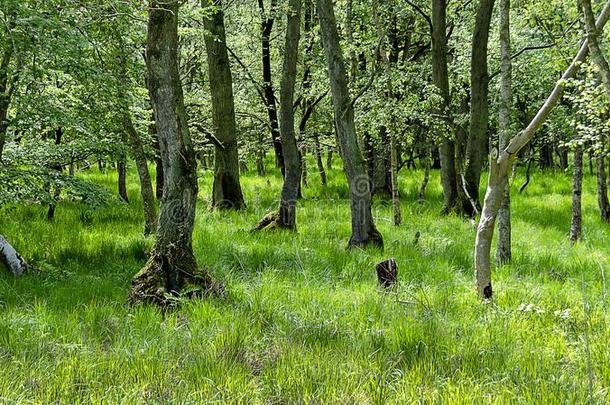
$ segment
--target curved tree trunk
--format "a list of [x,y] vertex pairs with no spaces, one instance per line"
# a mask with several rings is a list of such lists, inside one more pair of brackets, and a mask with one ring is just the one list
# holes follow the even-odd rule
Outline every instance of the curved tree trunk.
[[[215,208],[226,209],[239,209],[246,208],[240,182],[239,164],[234,99],[230,66],[226,44],[226,38],[223,13],[221,0],[214,0],[213,4],[216,8],[213,13],[206,13],[204,18],[205,36],[205,43],[207,55],[209,79],[212,103],[213,120],[215,129],[215,136],[222,145],[215,145],[215,167],[212,204]],[[203,7],[210,4],[209,0],[202,0]]]
[[168,304],[168,295],[177,295],[187,286],[189,294],[210,292],[217,288],[206,269],[199,269],[192,248],[192,237],[198,188],[197,179],[197,165],[195,153],[191,143],[178,67],[178,13],[180,0],[162,1],[152,0],[149,4],[149,14],[147,44],[147,60],[149,92],[153,107],[164,169],[164,193],[162,198],[155,245],[147,264],[133,279],[130,300],[134,302],[148,302],[164,306]]
[[479,205],[479,189],[481,173],[488,146],[488,125],[489,117],[488,94],[489,77],[487,59],[487,50],[491,19],[493,14],[494,0],[480,0],[477,12],[472,44],[471,69],[471,97],[470,120],[470,132],[466,149],[466,158],[464,170],[465,188],[469,199],[473,201],[478,206],[470,208],[469,215],[475,215]]
[[126,155],[122,154],[116,164],[118,176],[118,193],[122,201],[129,203],[129,199],[128,196],[126,183],[127,171],[126,163],[127,159]]
[[0,234],[0,263],[4,265],[8,270],[16,276],[21,276],[24,272],[28,270],[29,266],[25,260],[19,254],[10,244],[4,236]]
[[[511,139],[510,143],[498,154],[497,150],[491,155],[489,181],[477,233],[475,244],[475,275],[478,293],[481,298],[490,298],[492,294],[490,255],[495,222],[501,203],[504,190],[499,184],[508,178],[508,172],[514,160],[525,145],[529,143],[546,120],[563,95],[565,82],[575,75],[581,63],[585,60],[588,53],[588,41],[584,41],[579,51],[536,115],[523,131]],[[601,31],[610,17],[610,0],[605,5],[596,23],[597,30]]]
[[376,228],[372,214],[372,202],[369,178],[367,174],[364,160],[358,144],[354,120],[354,107],[348,89],[348,79],[346,74],[344,58],[340,45],[339,38],[332,0],[317,0],[318,11],[323,44],[325,51],[333,103],[337,137],[350,192],[350,199],[352,222],[352,233],[349,243],[350,247],[372,245],[383,246],[383,241],[381,235]]

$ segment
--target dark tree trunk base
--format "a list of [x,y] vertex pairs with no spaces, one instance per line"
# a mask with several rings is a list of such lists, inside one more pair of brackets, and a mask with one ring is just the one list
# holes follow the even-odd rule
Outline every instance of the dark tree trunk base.
[[[200,269],[198,268],[194,257],[178,257],[178,255],[156,253],[152,255],[146,264],[133,279],[129,299],[130,304],[149,304],[156,305],[162,308],[167,308],[175,305],[177,297],[192,298],[204,296],[224,296],[224,286],[211,277],[206,268]],[[173,263],[180,263],[179,267]]]
[[356,238],[353,236],[351,237],[348,245],[348,249],[359,248],[367,248],[371,247],[376,248],[383,249],[384,245],[382,235],[375,229],[369,233],[365,238]]
[[279,211],[274,211],[264,216],[252,230],[252,232],[278,230],[283,230],[296,231],[296,226],[289,226],[284,223],[281,219]]

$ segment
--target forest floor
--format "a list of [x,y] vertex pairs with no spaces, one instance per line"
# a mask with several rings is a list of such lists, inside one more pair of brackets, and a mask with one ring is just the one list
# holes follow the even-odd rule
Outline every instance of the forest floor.
[[[394,228],[390,201],[376,198],[375,215],[386,244],[385,251],[346,251],[350,224],[346,182],[338,168],[330,172],[330,183],[324,190],[313,172],[298,208],[298,235],[279,232],[253,234],[248,232],[264,214],[276,206],[281,181],[277,175],[262,179],[251,173],[242,178],[249,209],[236,213],[209,212],[211,173],[202,176],[194,245],[197,259],[227,286],[227,298],[194,300],[165,316],[150,307],[130,307],[125,304],[131,278],[144,263],[153,240],[142,236],[141,206],[135,172],[129,175],[131,205],[117,204],[95,210],[68,201],[59,205],[54,223],[47,222],[44,207],[5,207],[0,210],[1,231],[40,270],[18,279],[0,270],[0,403],[157,402],[194,403],[213,400],[246,403],[320,402],[325,403],[512,403],[601,403],[610,401],[610,336],[608,304],[610,269],[610,226],[599,219],[593,176],[586,176],[583,199],[584,241],[573,247],[569,244],[571,175],[558,172],[535,173],[524,194],[515,193],[522,179],[519,175],[513,186],[514,262],[494,271],[495,301],[483,305],[474,294],[472,255],[475,225],[458,217],[442,217],[438,173],[433,173],[426,203],[417,203],[417,189],[423,173],[403,171],[401,184],[404,225]],[[379,290],[373,264],[388,257],[397,258],[400,284],[392,294]],[[113,189],[116,174],[103,175],[94,170],[85,175]],[[422,232],[418,244],[413,244],[416,231]]]

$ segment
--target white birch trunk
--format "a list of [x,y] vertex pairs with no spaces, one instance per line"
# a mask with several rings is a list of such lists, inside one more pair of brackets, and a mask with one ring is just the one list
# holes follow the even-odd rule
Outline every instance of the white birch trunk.
[[26,262],[12,246],[3,235],[0,235],[0,263],[4,264],[8,270],[16,276],[20,276],[27,270],[29,266]]

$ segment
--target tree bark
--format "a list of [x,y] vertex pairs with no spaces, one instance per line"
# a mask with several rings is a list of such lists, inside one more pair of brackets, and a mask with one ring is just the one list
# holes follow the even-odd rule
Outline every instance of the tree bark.
[[332,0],[317,0],[322,40],[325,51],[333,103],[336,129],[338,141],[350,192],[350,199],[352,222],[352,233],[349,243],[350,247],[374,245],[383,246],[383,239],[375,226],[371,208],[372,202],[369,179],[357,138],[354,119],[354,107],[348,89],[348,81],[343,54],[340,45],[339,38]]
[[16,276],[20,276],[28,270],[29,266],[25,260],[21,256],[10,244],[4,236],[0,234],[0,264],[3,264],[12,274]]
[[280,129],[285,172],[284,180],[281,192],[280,204],[278,214],[271,223],[266,225],[265,229],[279,228],[284,229],[296,230],[296,205],[300,184],[300,164],[294,126],[294,91],[297,72],[298,50],[300,35],[301,0],[290,0],[288,12],[283,70],[280,93]]
[[398,159],[397,152],[396,137],[394,134],[390,134],[390,163],[391,181],[392,201],[394,213],[394,225],[397,226],[401,225],[402,220],[402,216],[400,202],[400,198],[398,180]]
[[[442,99],[441,111],[438,112],[442,115],[448,114],[450,100],[447,55],[446,0],[432,0],[432,28],[431,32],[432,52],[432,68],[433,82],[440,92]],[[439,148],[439,152],[441,168],[441,182],[443,190],[444,204],[443,212],[447,213],[462,211],[458,191],[458,173],[456,172],[455,151],[455,143],[451,138],[443,134],[440,134],[441,141]]]
[[14,87],[14,81],[10,87],[10,81],[11,83],[9,68],[13,53],[12,45],[8,45],[4,52],[0,64],[0,162],[2,162],[2,158],[5,145],[8,126],[8,113]]
[[485,156],[488,149],[488,124],[489,118],[488,91],[489,79],[487,57],[488,40],[494,4],[494,0],[479,0],[474,31],[472,39],[471,74],[471,97],[470,120],[470,132],[466,149],[466,163],[464,169],[465,189],[470,200],[474,201],[476,205],[468,214],[474,215],[479,208],[479,190],[480,178]]
[[127,157],[123,154],[119,159],[116,164],[118,176],[118,193],[122,201],[129,203],[129,200],[127,190],[126,182],[127,172],[126,163]]
[[598,204],[600,211],[600,216],[603,222],[610,222],[610,203],[608,199],[608,192],[605,160],[606,159],[602,156],[596,158],[597,166],[597,171],[596,175],[597,179],[597,188]]
[[[511,122],[510,117],[512,102],[512,75],[511,52],[510,21],[510,0],[500,0],[500,31],[501,65],[501,97],[499,109],[499,140],[498,144],[500,150],[504,149],[510,140],[510,126]],[[498,240],[496,258],[497,264],[505,264],[511,262],[511,221],[510,198],[510,187],[507,177],[503,183],[504,193],[503,199],[498,216]]]
[[142,141],[132,121],[129,111],[125,111],[123,119],[123,123],[128,136],[131,149],[135,160],[140,182],[140,192],[143,204],[144,220],[144,235],[149,235],[154,233],[157,225],[157,216],[151,177],[148,169],[147,160]]
[[271,35],[274,23],[274,14],[277,7],[277,0],[271,0],[269,13],[265,16],[264,0],[258,0],[258,4],[261,15],[261,32],[262,56],[263,78],[263,91],[266,101],[266,107],[270,124],[272,139],[276,160],[276,164],[281,170],[283,176],[285,175],[285,171],[283,153],[281,145],[281,139],[276,102],[272,80],[271,55]]
[[178,294],[186,288],[189,294],[205,293],[220,290],[206,270],[198,268],[192,247],[192,237],[198,188],[197,179],[197,163],[195,153],[191,142],[179,73],[178,60],[178,13],[180,0],[161,1],[151,0],[149,4],[148,15],[147,53],[148,85],[156,123],[164,169],[164,192],[161,204],[157,233],[157,239],[150,257],[144,268],[133,278],[130,296],[130,301],[152,303],[164,306],[169,304],[168,296]]
[[[234,99],[230,66],[226,43],[226,38],[222,5],[222,0],[213,0],[214,12],[204,14],[205,42],[207,57],[215,135],[222,145],[215,145],[215,163],[212,205],[217,208],[224,209],[239,209],[246,208],[240,182],[239,164]],[[203,8],[212,2],[209,0],[202,0]]]
[[[496,217],[501,204],[504,188],[499,186],[508,176],[508,171],[521,149],[530,142],[562,97],[564,91],[565,81],[573,77],[588,54],[588,41],[585,40],[577,54],[552,91],[543,105],[527,127],[516,136],[512,138],[508,146],[499,153],[492,151],[490,165],[490,176],[475,242],[475,275],[478,295],[483,298],[491,298],[492,291],[490,259],[491,245]],[[610,0],[605,5],[596,23],[597,30],[601,31],[610,17]]]
[[577,146],[574,152],[573,184],[572,197],[572,216],[570,234],[570,241],[574,243],[580,240],[582,232],[582,206],[581,202],[582,198],[583,161],[583,150],[582,146]]

